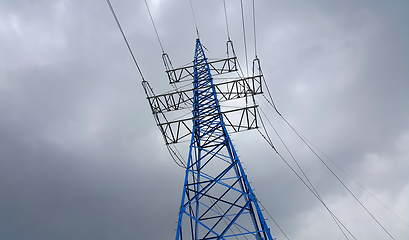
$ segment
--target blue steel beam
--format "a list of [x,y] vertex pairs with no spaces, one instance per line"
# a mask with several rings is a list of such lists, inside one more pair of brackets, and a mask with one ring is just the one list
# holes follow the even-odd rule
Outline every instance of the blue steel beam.
[[230,138],[226,128],[208,62],[199,39],[197,39],[193,66],[193,102],[192,119],[193,125],[182,197],[175,240],[232,239],[240,239],[273,240],[263,216],[254,193],[251,188]]

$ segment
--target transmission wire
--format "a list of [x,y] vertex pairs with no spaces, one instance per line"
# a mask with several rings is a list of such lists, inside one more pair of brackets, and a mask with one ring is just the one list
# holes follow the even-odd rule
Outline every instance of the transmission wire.
[[163,46],[159,37],[159,35],[157,31],[157,29],[154,22],[153,18],[151,14],[151,12],[149,8],[148,4],[146,0],[144,0],[146,6],[150,17],[152,23],[157,37],[159,43],[163,54],[164,53],[165,53]]
[[110,0],[106,0],[112,13],[119,28],[126,44],[131,55],[138,70],[141,77],[144,82],[145,80],[143,76],[142,72],[138,64],[131,48],[123,31],[118,19],[110,2]]
[[[354,178],[349,174],[340,166],[333,160],[315,145],[312,142],[299,132],[298,132],[302,138],[303,138],[329,160],[339,169],[365,191],[376,200],[384,207],[394,215],[401,221],[406,225],[409,226],[409,224],[402,219],[394,212],[389,208],[382,202],[377,198],[368,190]],[[267,99],[266,99],[269,104],[271,102]]]
[[[343,182],[323,160],[312,148],[305,140],[301,135],[284,117],[278,110],[274,104],[275,103],[268,101],[268,99],[263,95],[276,112],[286,123],[306,145],[313,153],[324,165],[332,174],[343,186],[354,198],[361,206],[371,217],[387,234],[390,238],[395,240],[395,239],[386,229],[373,215],[363,204],[352,192]],[[271,100],[272,101],[272,98],[270,93],[269,92]]]
[[[342,181],[333,171],[311,147],[301,136],[283,116],[277,111],[279,115],[286,123],[307,146],[314,154],[324,165],[333,175],[344,187],[354,198],[361,206],[372,218],[387,234],[391,239],[395,240],[395,239],[385,228],[372,214],[363,204],[352,192]],[[284,160],[281,156],[277,151],[273,145],[272,146],[275,150],[277,154],[279,154],[282,159]],[[267,140],[265,136],[261,135],[266,139]],[[260,130],[259,131],[261,134]]]
[[377,198],[363,186],[354,178],[349,174],[335,162],[328,156],[316,146],[313,143],[300,133],[300,135],[314,147],[322,154],[328,159],[338,168],[343,172],[356,183],[365,191],[369,194],[382,205],[394,215],[406,225],[409,227],[409,224],[402,219],[394,212],[390,209],[382,202]]
[[253,22],[254,38],[254,42],[255,54],[255,58],[257,58],[257,48],[256,33],[256,23],[255,8],[255,0],[252,0],[253,17]]
[[258,128],[258,130],[260,134],[270,146],[276,153],[286,164],[292,171],[301,181],[310,191],[318,200],[322,203],[322,202],[317,196],[315,193],[302,178],[288,162],[277,150],[271,141],[271,139],[268,134],[263,134]]
[[285,118],[281,115],[280,114],[281,117],[287,124],[296,134],[307,146],[314,154],[324,165],[334,176],[344,187],[355,199],[364,209],[373,219],[389,236],[391,239],[395,239],[385,228],[372,214],[363,204],[342,181],[325,162],[311,147],[301,136]]
[[[322,154],[328,159],[339,169],[343,172],[356,183],[365,191],[369,194],[396,217],[406,225],[409,227],[409,224],[405,221],[389,208],[381,201],[377,198],[368,190],[354,178],[349,174],[340,166],[322,151],[309,140],[304,136],[300,133],[301,136],[314,147]],[[279,115],[281,114],[276,107],[274,103],[270,92],[266,81],[265,80],[264,75],[263,77],[264,83],[271,101],[263,94],[262,94],[265,99],[271,106]]]
[[258,201],[263,208],[271,219],[272,219],[275,224],[284,236],[289,240],[289,238],[288,237],[282,229],[275,220],[272,216],[264,206],[261,202],[262,201]]
[[173,161],[180,167],[184,169],[186,169],[187,168],[180,159],[176,152],[169,146],[168,145],[166,146],[169,153]]
[[[338,222],[345,228],[352,237],[356,240],[355,236],[349,231],[346,227],[327,206],[322,199],[318,194],[318,192],[314,192],[312,188],[309,186],[285,159],[278,151],[273,144],[271,139],[266,129],[262,118],[260,117],[260,120],[263,128],[265,132],[265,136],[260,130],[261,129],[257,129],[260,134],[272,148],[287,165],[293,172],[304,184],[319,201],[320,201],[330,214],[345,237],[348,239],[348,238],[344,232],[339,225]],[[285,144],[274,127],[266,116],[265,116],[270,123],[270,124],[277,135],[286,147],[286,145]],[[309,183],[313,186],[311,182]],[[291,152],[290,155],[292,155]],[[296,161],[295,158],[294,161]]]
[[[300,170],[302,174],[305,178],[311,187],[310,190],[313,191],[317,198],[323,205],[327,210],[333,219],[334,221],[345,237],[347,239],[348,239],[347,235],[344,232],[339,224],[341,224],[344,229],[355,239],[357,239],[355,237],[348,229],[339,219],[329,208],[322,198],[321,197],[316,189],[296,159],[287,146],[270,121],[267,117],[263,110],[262,110],[260,106],[260,109],[264,116],[267,120],[270,125],[271,126],[278,137],[297,166]],[[267,131],[265,128],[265,132],[267,133]]]
[[193,7],[192,0],[190,0],[190,4],[191,10],[193,17],[194,22],[197,35],[198,40],[200,37],[199,38],[199,33],[198,29],[195,15]]
[[242,25],[243,34],[244,44],[245,55],[246,65],[246,70],[247,72],[246,73],[248,77],[248,65],[247,48],[246,38],[245,29],[245,24],[244,15],[243,2],[244,1],[240,0],[241,8]]
[[225,15],[225,19],[227,31],[228,40],[230,40],[230,36],[229,31],[228,21],[227,10],[225,0],[223,0],[224,11]]

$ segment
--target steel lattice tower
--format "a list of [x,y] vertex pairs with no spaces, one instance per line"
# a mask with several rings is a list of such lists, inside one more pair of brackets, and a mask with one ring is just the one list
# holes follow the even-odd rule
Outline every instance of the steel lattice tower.
[[[234,111],[222,111],[219,102],[218,96],[221,96],[221,101],[235,99],[246,96],[250,93],[253,95],[261,92],[261,75],[248,78],[242,78],[223,84],[214,84],[211,72],[218,74],[236,71],[236,57],[212,62],[208,62],[199,39],[197,38],[193,66],[173,69],[167,56],[163,56],[171,84],[177,82],[185,75],[193,77],[193,84],[192,95],[188,95],[186,91],[177,91],[156,96],[146,81],[144,85],[154,116],[167,144],[177,143],[182,137],[191,136],[186,172],[175,240],[224,239],[242,239],[273,240],[261,211],[256,198],[242,167],[227,130],[228,127],[235,131],[257,128],[256,106],[245,107]],[[183,103],[191,103],[193,117],[174,121],[168,121],[163,112],[176,110],[182,107]],[[235,112],[240,116],[237,123],[226,117],[229,112]],[[188,127],[186,122],[192,122],[192,127]],[[188,129],[185,133],[180,132],[182,128]],[[222,67],[214,67],[217,63]],[[223,86],[228,90],[222,91]]]

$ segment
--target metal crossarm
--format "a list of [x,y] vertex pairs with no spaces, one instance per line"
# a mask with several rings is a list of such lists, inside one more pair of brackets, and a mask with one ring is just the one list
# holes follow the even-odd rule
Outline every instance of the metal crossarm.
[[210,113],[204,117],[202,116],[187,118],[171,121],[167,121],[166,119],[157,117],[159,122],[158,125],[164,137],[166,144],[170,144],[177,143],[185,139],[192,134],[193,130],[192,122],[196,120],[202,121],[203,123],[207,122],[206,127],[210,128],[218,122],[221,115],[227,122],[223,125],[231,132],[238,132],[258,128],[258,114],[256,108],[259,106],[255,105],[255,106],[246,107],[227,111]]
[[[202,64],[206,64],[213,75],[227,73],[237,71],[237,61],[236,57],[230,57],[232,58],[228,58],[219,60],[211,61]],[[195,65],[192,65],[184,67],[172,69],[170,67],[166,72],[168,76],[169,80],[169,83],[176,83],[185,80],[193,79],[194,77],[194,71]]]
[[[174,143],[189,135],[191,139],[187,165],[175,240],[234,239],[274,240],[273,239],[262,214],[255,195],[251,188],[230,138],[227,129],[234,131],[257,128],[257,105],[242,108],[228,111],[221,111],[218,98],[223,99],[233,99],[235,87],[239,96],[249,89],[255,92],[261,92],[261,84],[248,88],[239,86],[239,81],[230,83],[232,88],[228,87],[225,91],[220,89],[221,85],[214,85],[211,73],[213,68],[207,61],[200,40],[197,38],[193,70],[189,73],[193,78],[193,96],[188,99],[191,104],[193,117],[189,118],[158,123],[167,143]],[[164,111],[173,110],[177,106],[171,104],[184,102],[176,98],[172,99],[169,94],[149,98],[153,110]],[[187,122],[193,123],[189,129]],[[163,100],[169,100],[169,105]],[[247,78],[254,80],[259,78]]]
[[206,90],[210,88],[214,87],[216,93],[220,102],[242,98],[262,93],[262,74],[257,76],[249,77],[220,83],[209,86],[204,87],[197,89],[181,90],[177,90],[164,94],[149,96],[147,98],[150,104],[157,106],[155,109],[156,112],[163,112],[191,108],[193,107],[193,93],[195,90],[202,91]]

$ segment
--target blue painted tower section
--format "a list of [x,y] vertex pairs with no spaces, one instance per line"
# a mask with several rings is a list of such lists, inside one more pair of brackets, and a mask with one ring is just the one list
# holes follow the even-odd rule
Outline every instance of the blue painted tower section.
[[206,57],[199,39],[197,39],[194,60],[194,77],[193,84],[194,88],[193,121],[193,128],[189,152],[184,185],[175,240],[234,239],[273,240],[260,209],[256,198],[251,188],[225,126],[216,94]]

